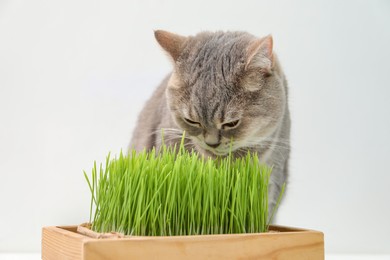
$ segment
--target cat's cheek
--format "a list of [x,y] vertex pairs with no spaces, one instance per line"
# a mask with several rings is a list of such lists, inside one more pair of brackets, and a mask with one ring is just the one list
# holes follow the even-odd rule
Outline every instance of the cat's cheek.
[[[222,142],[226,145],[230,145],[231,142],[235,143],[236,142],[240,140],[238,139],[241,139],[242,132],[241,131],[239,128],[235,128],[237,129],[232,129],[223,131],[221,134],[223,138],[224,141]],[[241,129],[241,126],[240,127]]]
[[186,132],[186,135],[191,136],[197,136],[201,134],[202,133],[202,129],[195,127],[190,126],[186,123],[180,118],[175,118],[176,123],[180,129]]
[[262,119],[261,123],[259,123],[257,128],[254,128],[254,130],[252,136],[264,138],[266,138],[270,136],[275,132],[278,127],[278,121],[270,118],[269,120]]
[[194,128],[190,127],[192,128],[188,128],[188,130],[185,130],[188,135],[191,136],[195,137],[200,135],[202,132],[202,130],[200,129]]

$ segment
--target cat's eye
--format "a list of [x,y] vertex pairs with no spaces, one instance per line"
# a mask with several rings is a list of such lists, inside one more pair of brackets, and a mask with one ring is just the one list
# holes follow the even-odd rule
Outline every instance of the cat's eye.
[[222,126],[223,129],[230,129],[234,128],[238,126],[240,122],[240,120],[236,120],[226,123],[225,122]]
[[195,126],[199,127],[202,125],[198,122],[194,121],[187,118],[184,118],[184,121],[189,124]]

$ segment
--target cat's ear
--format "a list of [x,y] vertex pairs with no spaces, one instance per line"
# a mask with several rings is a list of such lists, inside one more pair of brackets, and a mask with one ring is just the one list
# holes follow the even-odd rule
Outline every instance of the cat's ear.
[[186,37],[172,33],[166,31],[160,30],[156,30],[154,33],[155,37],[157,41],[164,50],[168,52],[175,62],[178,59],[182,51],[184,44],[187,39],[187,37]]
[[246,62],[245,69],[254,68],[260,68],[263,72],[267,74],[271,72],[273,65],[273,39],[271,35],[266,36],[266,37],[254,40],[249,46],[247,50],[247,58]]

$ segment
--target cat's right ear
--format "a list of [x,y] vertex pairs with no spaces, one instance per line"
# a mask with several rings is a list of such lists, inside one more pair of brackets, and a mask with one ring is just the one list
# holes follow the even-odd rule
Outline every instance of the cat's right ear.
[[252,42],[248,48],[247,53],[247,61],[245,69],[251,68],[260,68],[265,74],[269,74],[274,66],[273,55],[273,39],[271,35],[256,40]]
[[157,41],[164,50],[168,52],[171,57],[172,57],[174,62],[178,59],[183,49],[184,44],[187,39],[187,37],[161,30],[156,30],[154,33],[155,37]]

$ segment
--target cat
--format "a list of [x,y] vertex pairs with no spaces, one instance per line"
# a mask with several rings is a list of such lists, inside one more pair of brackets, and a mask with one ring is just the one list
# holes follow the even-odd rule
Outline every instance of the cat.
[[164,143],[170,146],[180,142],[185,130],[185,147],[189,150],[193,149],[204,156],[215,158],[219,156],[226,156],[232,149],[232,154],[237,157],[247,154],[248,150],[258,153],[261,162],[273,167],[269,189],[269,212],[273,212],[283,184],[287,182],[290,147],[290,121],[287,82],[278,60],[273,51],[273,37],[269,36],[258,38],[246,32],[203,32],[186,37],[158,29],[155,33],[156,40],[167,53],[173,64],[173,72],[166,77],[147,102],[140,114],[129,146],[138,151],[160,147],[162,140],[162,128],[164,133]]

